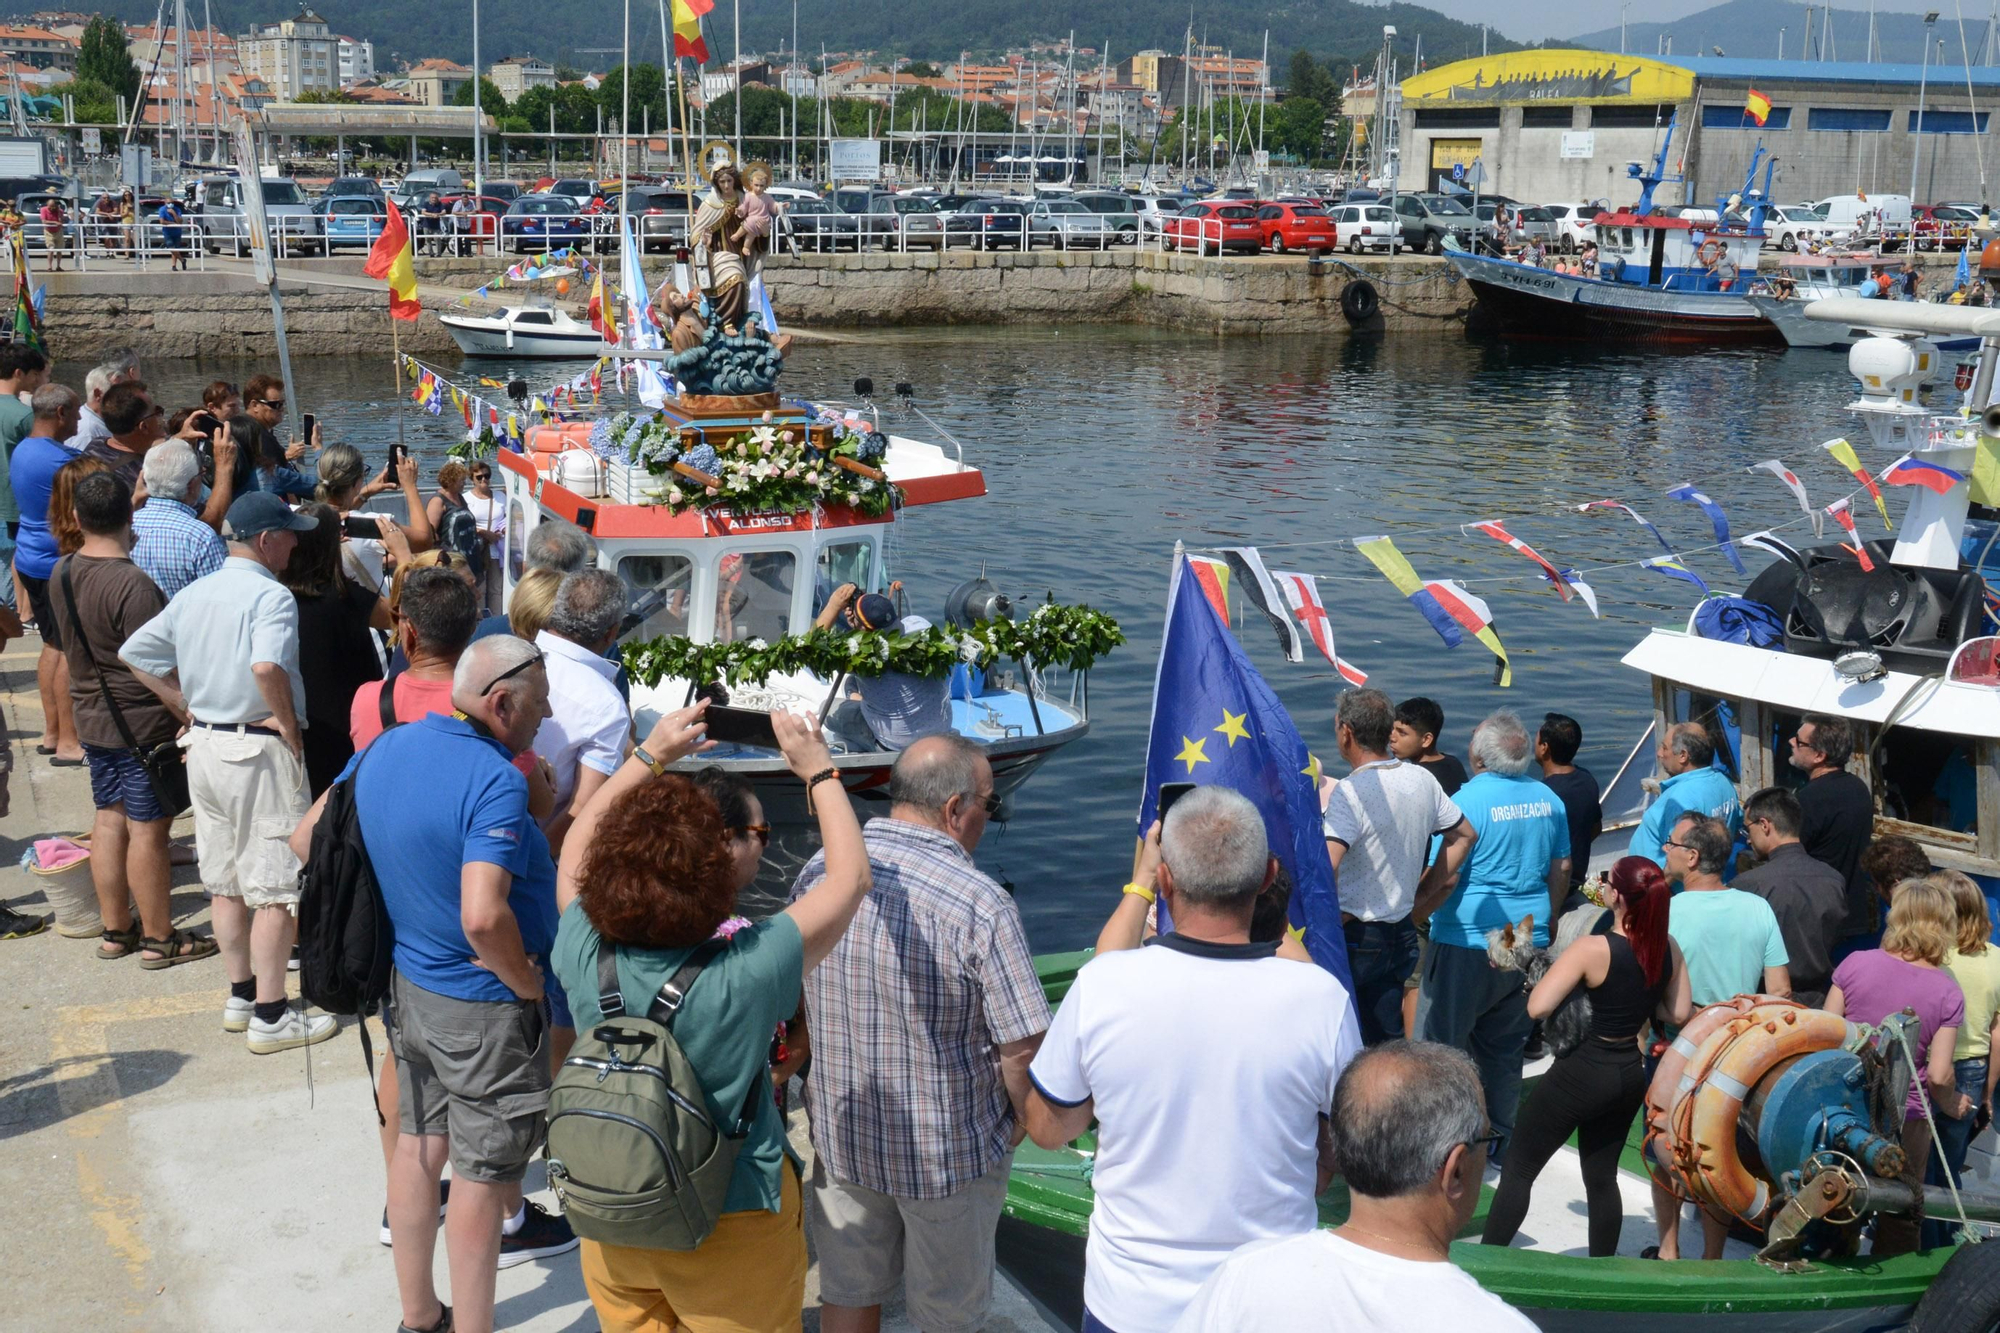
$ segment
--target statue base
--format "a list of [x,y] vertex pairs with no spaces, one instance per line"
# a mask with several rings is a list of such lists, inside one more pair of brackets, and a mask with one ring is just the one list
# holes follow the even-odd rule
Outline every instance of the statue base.
[[747,395],[682,394],[669,405],[677,414],[692,418],[719,417],[737,417],[781,409],[781,401],[778,392]]

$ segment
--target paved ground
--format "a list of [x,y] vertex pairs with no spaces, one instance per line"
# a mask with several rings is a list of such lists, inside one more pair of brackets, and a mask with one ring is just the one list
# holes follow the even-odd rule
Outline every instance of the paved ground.
[[[0,942],[0,992],[12,1021],[0,1025],[0,1174],[7,1182],[7,1299],[0,1302],[0,1331],[59,1329],[200,1330],[204,1333],[395,1329],[399,1318],[389,1253],[376,1242],[384,1189],[378,1142],[358,1042],[351,1031],[310,1050],[257,1058],[219,1027],[225,977],[217,960],[147,973],[134,960],[96,961],[91,940],[62,939],[51,929],[27,940]],[[51,767],[33,752],[42,726],[32,671],[40,643],[31,635],[0,652],[0,707],[14,759],[10,812],[0,820],[0,895],[18,909],[46,912],[38,884],[16,864],[34,838],[84,828],[91,807],[84,770]],[[597,1327],[572,1254],[500,1274],[498,1311],[502,1327],[557,1333],[592,1333]],[[1017,1333],[1050,1327],[1016,1288],[1002,1281],[990,1330]],[[207,904],[189,868],[177,872],[173,904],[177,924],[207,930]],[[809,1277],[805,1327],[817,1329],[817,1269]],[[543,1188],[538,1162],[528,1186]]]

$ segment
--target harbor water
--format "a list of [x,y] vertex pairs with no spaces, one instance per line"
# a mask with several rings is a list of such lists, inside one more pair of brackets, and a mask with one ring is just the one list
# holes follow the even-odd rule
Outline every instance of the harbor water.
[[[1014,888],[1037,952],[1087,946],[1128,876],[1172,546],[1258,545],[1271,569],[1317,574],[1341,655],[1396,699],[1426,693],[1447,711],[1446,747],[1463,756],[1471,724],[1493,708],[1514,708],[1533,727],[1549,709],[1574,714],[1585,728],[1584,762],[1607,784],[1651,716],[1646,680],[1617,661],[1650,625],[1684,623],[1699,594],[1691,585],[1631,564],[1663,553],[1648,532],[1615,510],[1576,511],[1582,502],[1616,498],[1644,513],[1716,590],[1741,588],[1700,511],[1663,493],[1689,481],[1726,508],[1736,535],[1774,526],[1794,545],[1813,537],[1794,498],[1755,462],[1781,457],[1823,505],[1854,486],[1819,445],[1850,430],[1841,407],[1853,389],[1842,354],[1764,349],[1682,356],[1476,343],[1455,337],[1217,339],[1122,326],[895,330],[797,346],[780,387],[788,394],[847,399],[855,376],[872,376],[893,433],[936,439],[929,426],[894,407],[893,384],[909,380],[919,405],[955,436],[987,478],[986,498],[911,510],[895,529],[890,574],[905,581],[912,611],[937,620],[946,591],[982,570],[1018,602],[1084,602],[1118,616],[1130,640],[1091,675],[1091,735],[1051,757],[978,850],[979,864]],[[296,406],[318,414],[327,442],[346,441],[380,461],[401,425],[429,480],[462,426],[396,400],[387,352],[298,361]],[[1472,640],[1449,652],[1423,618],[1352,546],[1352,537],[1389,534],[1424,579],[1458,579],[1487,603],[1515,666],[1512,688],[1495,685],[1492,655]],[[1318,756],[1338,774],[1331,710],[1341,682],[1321,657],[1285,664],[1268,625],[1239,619],[1239,634]],[[1603,616],[1564,602],[1522,555],[1458,525],[1493,519],[1595,589]],[[264,366],[157,362],[145,371],[168,408],[195,402],[201,385],[217,375],[239,381]],[[520,373],[541,390],[580,368],[558,363],[455,363],[440,365],[462,383]],[[1854,506],[1864,537],[1882,533],[1865,495]],[[1753,572],[1771,557],[1744,551]]]

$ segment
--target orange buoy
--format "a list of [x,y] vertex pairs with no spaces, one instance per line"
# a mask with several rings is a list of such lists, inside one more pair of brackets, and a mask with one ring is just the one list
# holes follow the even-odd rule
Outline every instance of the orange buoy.
[[556,290],[559,297],[566,296],[570,288],[570,283],[568,277],[558,278],[556,285]]

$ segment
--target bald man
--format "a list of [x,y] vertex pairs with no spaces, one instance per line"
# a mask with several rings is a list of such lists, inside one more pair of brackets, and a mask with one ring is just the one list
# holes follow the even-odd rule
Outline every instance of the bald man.
[[1640,825],[1631,838],[1627,854],[1645,857],[1664,867],[1665,843],[1675,823],[1686,813],[1695,813],[1724,823],[1732,839],[1741,842],[1743,831],[1742,807],[1734,784],[1724,772],[1714,766],[1715,746],[1703,724],[1686,722],[1670,725],[1657,746],[1656,759],[1664,781],[1660,791],[1647,807]]

